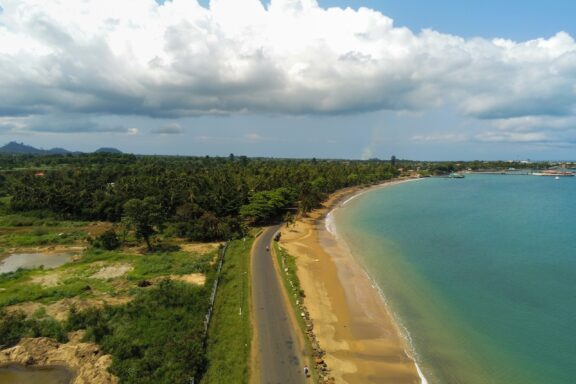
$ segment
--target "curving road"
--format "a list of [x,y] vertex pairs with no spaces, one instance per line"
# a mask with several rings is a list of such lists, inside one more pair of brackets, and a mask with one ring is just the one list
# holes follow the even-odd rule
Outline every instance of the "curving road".
[[257,347],[259,359],[260,384],[300,384],[306,381],[302,370],[303,366],[301,349],[292,324],[289,318],[289,309],[282,291],[281,282],[274,267],[272,256],[265,248],[270,244],[274,235],[281,226],[275,226],[267,229],[259,236],[254,245],[252,257],[252,292],[255,315],[255,327],[257,334]]

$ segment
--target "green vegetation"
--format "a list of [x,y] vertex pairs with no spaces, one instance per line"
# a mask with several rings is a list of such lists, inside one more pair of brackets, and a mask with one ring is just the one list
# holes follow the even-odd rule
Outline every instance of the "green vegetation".
[[[207,359],[204,341],[204,317],[207,311],[215,268],[214,262],[218,249],[201,255],[180,251],[145,254],[129,253],[129,249],[110,251],[91,249],[78,262],[66,264],[57,270],[46,271],[42,269],[22,270],[0,275],[0,346],[7,347],[15,344],[23,337],[51,337],[64,342],[68,331],[86,329],[86,340],[98,343],[104,352],[114,356],[111,372],[119,377],[122,383],[164,383],[189,382],[193,378],[200,379],[206,369]],[[126,304],[77,310],[72,307],[68,320],[62,324],[46,315],[46,310],[43,306],[33,316],[26,316],[23,312],[2,309],[9,305],[32,301],[49,304],[64,298],[72,298],[88,300],[114,296],[134,298]],[[131,265],[133,270],[122,276],[106,279],[93,278],[94,274],[106,267],[113,267],[120,265]],[[206,273],[207,283],[201,286],[169,280],[170,276],[184,275],[191,273]],[[51,288],[32,282],[35,278],[45,277],[55,273],[60,277],[58,284]],[[139,287],[139,282],[147,278],[152,287]],[[233,253],[231,261],[237,257]]]
[[0,309],[0,349],[11,347],[18,343],[22,337],[49,337],[61,342],[67,341],[65,329],[61,323],[47,316],[41,311],[28,318],[23,312],[10,312]]
[[185,383],[202,374],[206,364],[203,342],[203,319],[208,307],[209,289],[167,280],[162,280],[159,285],[140,292],[133,301],[124,306],[97,308],[81,312],[72,311],[67,324],[67,330],[87,329],[86,339],[98,343],[106,353],[112,354],[113,358],[111,372],[119,377],[122,383]]
[[[89,298],[104,294],[116,296],[131,295],[136,286],[134,282],[146,279],[183,275],[193,273],[205,273],[209,279],[214,272],[212,262],[216,256],[216,251],[201,255],[196,255],[185,252],[168,252],[148,254],[144,255],[125,253],[121,251],[107,251],[92,249],[85,252],[84,256],[77,262],[64,265],[58,270],[59,280],[57,285],[50,287],[44,287],[39,283],[34,283],[32,279],[52,274],[53,271],[41,269],[19,270],[15,272],[0,275],[0,308],[7,306],[25,302],[36,301],[47,304],[66,298],[78,297],[83,298]],[[92,278],[103,266],[103,261],[108,267],[123,264],[132,266],[133,270],[121,277],[114,280]]]
[[185,252],[173,252],[171,253],[160,253],[150,254],[143,257],[138,257],[134,258],[134,270],[128,274],[128,278],[132,280],[148,279],[157,276],[183,275],[194,273],[204,273],[209,274],[213,273],[214,266],[212,263],[216,256],[216,252],[209,253],[204,255],[198,256],[191,260],[190,255]]
[[76,242],[81,241],[87,238],[86,232],[80,231],[76,231],[64,233],[53,230],[47,230],[41,227],[35,227],[33,230],[21,233],[4,234],[0,235],[0,245],[3,247],[27,247],[72,244]]
[[250,310],[250,278],[249,274],[250,262],[250,252],[254,238],[248,238],[244,240],[238,240],[231,242],[227,250],[223,265],[211,323],[209,328],[208,335],[207,351],[208,369],[201,383],[206,384],[249,383],[249,362],[251,333]]
[[93,154],[78,156],[11,157],[0,174],[4,179],[0,192],[11,197],[7,205],[11,212],[25,212],[33,210],[47,210],[57,215],[60,219],[122,221],[152,248],[151,237],[165,225],[173,228],[175,235],[201,241],[225,240],[242,237],[247,233],[246,223],[265,223],[282,217],[287,210],[298,208],[305,213],[319,205],[326,195],[338,189],[354,185],[375,183],[397,175],[396,169],[386,162],[250,159],[243,157],[217,158],[167,157],[138,157],[130,155]]
[[161,228],[165,220],[162,213],[162,208],[154,197],[147,197],[142,200],[134,198],[126,202],[123,207],[124,215],[122,219],[128,230],[133,229],[137,239],[144,239],[150,252],[153,248],[150,241],[151,236],[156,233],[156,228]]

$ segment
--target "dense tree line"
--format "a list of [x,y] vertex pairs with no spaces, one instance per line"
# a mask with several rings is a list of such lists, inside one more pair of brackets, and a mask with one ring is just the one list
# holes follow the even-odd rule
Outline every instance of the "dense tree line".
[[[500,162],[419,162],[398,160],[395,167],[389,162],[376,160],[368,161],[263,159],[231,156],[227,158],[195,157],[168,157],[109,154],[91,154],[87,155],[15,156],[0,156],[0,191],[11,196],[10,208],[15,211],[48,210],[64,218],[121,222],[131,225],[138,235],[149,244],[149,237],[164,224],[171,225],[178,235],[197,240],[219,240],[241,235],[245,224],[263,224],[283,216],[287,210],[306,213],[317,206],[330,193],[341,188],[386,180],[398,175],[401,170],[415,170],[425,174],[439,174],[468,169],[506,169],[510,167],[548,167],[548,163],[532,164]],[[148,224],[141,222],[148,215]]]
[[[21,157],[15,165],[13,158],[6,165],[0,157],[7,192],[11,197],[10,206],[13,211],[49,210],[64,218],[88,220],[125,221],[135,225],[136,232],[145,240],[162,223],[171,224],[179,235],[199,240],[213,240],[229,238],[241,234],[246,223],[262,224],[280,217],[288,210],[299,209],[303,214],[317,206],[329,193],[344,187],[372,183],[392,178],[398,173],[388,162],[371,161],[249,159],[245,157],[214,158],[168,157],[99,154],[78,156],[51,156]],[[136,225],[146,212],[150,223],[141,227]]]

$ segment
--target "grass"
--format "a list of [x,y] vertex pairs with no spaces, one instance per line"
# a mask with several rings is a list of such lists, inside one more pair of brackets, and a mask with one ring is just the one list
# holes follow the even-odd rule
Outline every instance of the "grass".
[[22,233],[13,233],[0,235],[0,245],[3,247],[30,247],[37,246],[60,245],[65,245],[75,243],[86,239],[87,235],[84,231],[61,232],[58,230],[48,230],[41,227],[34,227],[33,230]]
[[207,371],[202,380],[201,384],[249,383],[250,348],[252,332],[250,314],[250,252],[254,238],[248,238],[244,240],[237,240],[230,243],[225,257],[211,322],[208,333],[207,353],[208,363]]
[[1,202],[7,198],[2,198],[0,201],[0,247],[26,247],[56,245],[65,245],[87,240],[88,222],[80,221],[60,220],[52,213],[45,211],[35,211],[16,213],[9,211],[6,204]]
[[[77,297],[88,298],[102,294],[107,294],[112,296],[123,295],[130,295],[137,290],[135,281],[165,276],[195,273],[206,273],[209,281],[213,273],[214,268],[211,264],[216,251],[202,255],[180,252],[138,255],[126,253],[119,251],[105,251],[89,249],[78,262],[66,264],[56,269],[46,270],[42,268],[22,270],[5,274],[0,274],[0,308],[7,306],[25,302],[36,301],[46,304],[66,298]],[[100,268],[120,263],[133,265],[134,269],[125,276],[109,280],[91,278]],[[52,273],[58,273],[60,277],[58,286],[53,287],[44,287],[31,281],[33,278]]]
[[215,256],[217,251],[192,258],[189,253],[185,252],[163,253],[156,253],[143,255],[133,258],[134,271],[128,275],[129,279],[134,280],[140,280],[162,275],[182,275],[194,273],[208,273],[212,268],[211,263]]

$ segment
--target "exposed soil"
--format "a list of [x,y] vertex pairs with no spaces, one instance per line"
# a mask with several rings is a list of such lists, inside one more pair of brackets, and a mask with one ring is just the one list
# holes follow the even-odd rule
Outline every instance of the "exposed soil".
[[200,273],[191,273],[193,274],[183,275],[173,275],[169,277],[174,280],[183,281],[191,284],[204,286],[206,280],[206,276],[204,274]]
[[91,278],[102,279],[111,279],[120,277],[133,270],[133,266],[129,264],[116,264],[118,265],[107,266],[102,268],[96,273],[91,276]]
[[75,376],[71,384],[115,384],[119,382],[118,378],[109,373],[107,369],[112,364],[112,357],[103,353],[98,345],[90,343],[83,343],[79,341],[82,337],[82,333],[76,333],[70,336],[71,341],[65,344],[61,344],[49,338],[24,338],[17,346],[0,351],[0,365],[17,364],[34,367],[51,366],[63,366],[75,372]]
[[53,287],[57,285],[58,285],[61,275],[57,272],[53,272],[55,273],[44,274],[46,275],[36,276],[31,279],[32,283],[41,285],[43,287]]
[[188,252],[200,254],[205,254],[213,251],[219,248],[219,247],[221,243],[188,243],[186,244],[180,244],[181,249],[186,252]]

